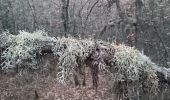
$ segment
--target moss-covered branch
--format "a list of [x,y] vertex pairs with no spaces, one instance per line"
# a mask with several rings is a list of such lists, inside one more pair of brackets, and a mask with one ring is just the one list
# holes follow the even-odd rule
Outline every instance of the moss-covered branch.
[[[8,33],[5,33],[0,36],[1,37],[0,41],[1,43],[0,47],[3,48],[1,55],[1,69],[6,71],[14,69],[19,66],[19,68],[23,66],[27,66],[31,68],[35,68],[34,65],[38,66],[37,63],[38,58],[37,56],[41,55],[42,57],[47,54],[52,54],[56,57],[58,57],[58,64],[56,65],[60,72],[56,73],[59,81],[64,84],[68,79],[74,75],[78,75],[78,73],[83,73],[82,68],[84,65],[90,67],[92,75],[93,80],[93,84],[97,89],[98,81],[98,71],[106,71],[110,73],[111,79],[111,83],[112,83],[111,87],[115,87],[115,84],[121,82],[123,86],[125,83],[128,87],[126,88],[138,88],[140,91],[141,85],[145,92],[155,94],[157,90],[158,82],[159,81],[163,82],[170,83],[170,70],[168,69],[159,67],[154,63],[146,56],[139,51],[134,48],[123,45],[117,45],[113,43],[105,42],[100,40],[88,39],[78,39],[71,37],[66,38],[64,37],[60,38],[60,37],[56,38],[48,36],[45,32],[39,31],[32,33],[22,31],[17,35],[12,35]],[[132,93],[135,91],[129,91]]]

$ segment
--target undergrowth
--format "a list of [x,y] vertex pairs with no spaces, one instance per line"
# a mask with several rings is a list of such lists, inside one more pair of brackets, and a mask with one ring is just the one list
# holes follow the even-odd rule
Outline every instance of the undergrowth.
[[[108,81],[110,85],[109,87],[114,90],[114,94],[120,94],[116,96],[119,98],[123,98],[124,99],[133,97],[135,92],[145,93],[149,94],[153,96],[157,93],[158,80],[156,75],[156,71],[152,68],[157,65],[155,64],[146,56],[133,47],[129,47],[124,45],[116,45],[113,43],[105,42],[101,40],[87,39],[78,39],[71,37],[66,38],[64,37],[60,37],[56,38],[48,36],[48,34],[42,31],[37,31],[33,33],[29,33],[24,31],[20,31],[18,35],[12,35],[8,32],[4,32],[0,37],[0,47],[4,49],[1,55],[2,60],[1,65],[1,70],[7,71],[11,69],[14,69],[18,67],[26,66],[36,69],[35,65],[37,64],[37,54],[41,55],[42,48],[48,42],[52,43],[52,47],[51,49],[54,55],[58,57],[58,63],[55,67],[59,69],[57,75],[58,81],[64,85],[68,79],[77,72],[76,68],[82,67],[82,65],[88,66],[94,71],[106,71],[110,73],[111,79]],[[94,76],[94,80],[97,82],[98,77],[98,72],[91,72]],[[123,92],[122,90],[123,87]]]
[[8,32],[4,32],[0,37],[2,38],[0,40],[1,44],[0,46],[5,49],[2,53],[1,58],[2,58],[1,69],[7,71],[11,69],[15,69],[17,67],[23,67],[19,65],[23,65],[23,66],[27,65],[32,68],[35,69],[36,67],[35,65],[37,64],[36,60],[37,55],[41,53],[41,47],[42,47],[46,44],[43,44],[47,41],[55,41],[55,38],[51,37],[48,36],[47,33],[46,33],[42,31],[37,31],[33,33],[29,33],[24,31],[20,31],[18,35],[13,35]]

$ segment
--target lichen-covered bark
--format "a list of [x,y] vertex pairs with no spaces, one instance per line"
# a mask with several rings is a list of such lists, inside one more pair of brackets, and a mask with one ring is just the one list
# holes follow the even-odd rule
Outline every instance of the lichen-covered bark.
[[[9,64],[8,61],[12,62],[12,67],[3,65],[3,67],[7,71],[11,69],[18,69],[27,64],[28,67],[32,67],[34,70],[34,65],[32,65],[32,58],[35,59],[35,64],[38,60],[40,64],[41,62],[40,58],[49,54],[52,54],[57,63],[55,68],[59,69],[57,75],[58,81],[64,84],[72,76],[70,75],[75,75],[75,82],[78,86],[85,83],[85,72],[84,66],[90,67],[92,79],[93,86],[96,90],[100,81],[98,75],[100,71],[104,72],[105,71],[111,74],[111,78],[113,79],[112,83],[113,83],[111,87],[114,87],[115,84],[121,82],[120,88],[124,87],[129,93],[133,94],[134,91],[129,88],[138,88],[141,84],[143,90],[147,93],[153,93],[153,96],[157,90],[158,82],[158,78],[160,82],[170,83],[170,70],[165,68],[161,68],[154,63],[146,56],[136,49],[135,48],[126,46],[121,44],[117,45],[113,43],[113,44],[99,40],[87,39],[78,39],[70,37],[66,38],[54,38],[49,36],[42,32],[35,34],[25,32],[16,36],[11,36],[13,37],[12,42],[10,41],[9,48],[5,46],[0,48],[5,48],[5,52],[3,51],[1,55],[5,61],[5,63]],[[122,93],[120,89],[121,95],[127,95],[125,90]],[[83,81],[80,84],[79,80],[81,77]],[[29,55],[24,55],[26,51]],[[9,59],[9,57],[13,57],[13,60]],[[17,48],[19,51],[12,50]],[[15,64],[16,61],[20,61],[19,63]],[[16,56],[21,56],[19,58]],[[125,87],[122,85],[127,85]],[[128,98],[130,98],[131,94]],[[131,84],[134,83],[134,85]],[[49,58],[52,59],[54,58]]]

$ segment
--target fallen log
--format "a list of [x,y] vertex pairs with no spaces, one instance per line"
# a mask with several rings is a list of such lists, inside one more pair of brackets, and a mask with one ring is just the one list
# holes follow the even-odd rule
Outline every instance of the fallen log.
[[[155,69],[157,73],[156,73],[158,78],[160,82],[166,83],[170,85],[170,68],[161,67],[159,66],[154,66],[153,68]],[[46,45],[42,47],[42,52],[40,53],[45,54],[49,54],[53,53],[52,48],[53,45],[49,44],[46,44]]]
[[[69,47],[70,47],[71,44],[71,49],[74,49],[70,52],[73,53],[77,53],[75,54],[74,55],[76,59],[76,56],[80,56],[79,58],[83,57],[82,56],[87,59],[87,56],[88,58],[89,54],[92,54],[91,49],[94,49],[96,46],[94,40],[86,39],[82,40],[69,37],[70,38],[57,38],[51,37],[47,35],[43,32],[39,31],[39,32],[32,33],[24,32],[20,32],[20,34],[14,36],[12,35],[5,35],[4,33],[4,39],[0,39],[3,44],[1,48],[0,46],[1,52],[0,51],[1,56],[1,60],[0,62],[2,66],[2,52],[4,51],[4,47],[8,47],[9,45],[5,45],[10,43],[10,53],[9,50],[6,50],[5,54],[7,55],[4,56],[3,54],[3,59],[7,59],[7,60],[6,64],[10,65],[9,68],[15,68],[16,62],[20,61],[22,64],[22,59],[24,60],[28,58],[30,59],[34,57],[34,54],[38,54],[36,56],[55,53],[59,51],[55,51],[53,52],[52,48],[56,46],[57,41],[59,42],[57,46],[59,46],[60,47],[56,49],[60,49],[61,44],[65,45]],[[157,76],[160,81],[161,82],[165,82],[169,84],[170,84],[170,69],[162,67],[156,66],[154,66],[154,68],[157,72],[156,71]],[[107,58],[109,58],[109,60],[111,56],[110,56],[109,52],[114,53],[113,51],[105,51],[104,53],[102,52],[99,53],[100,55],[99,63],[103,63],[103,65],[108,65],[110,64],[106,64],[110,62]],[[110,46],[112,47],[110,48],[116,49],[116,45],[115,48],[111,43],[100,41],[99,43],[98,41],[99,47],[105,47],[103,48],[99,48],[102,50],[109,50]],[[131,50],[138,53],[138,51],[133,48],[128,49]],[[128,46],[123,46],[123,48],[129,48]],[[15,64],[11,67],[10,63]],[[124,55],[126,56],[129,53],[124,52],[126,53]],[[18,59],[18,57],[19,56],[22,58]],[[34,46],[31,49],[30,46]],[[19,51],[15,49],[19,49],[21,51]],[[127,51],[125,50],[127,49],[121,49],[123,50]],[[133,57],[133,52],[131,56]],[[38,57],[36,58],[35,56],[35,59],[38,59]],[[11,43],[12,44],[14,45],[11,46]],[[66,51],[62,51],[60,52],[64,52]],[[5,56],[6,56],[8,57],[5,58]],[[63,49],[62,46],[61,49]],[[27,50],[27,51],[25,50],[26,48]],[[80,53],[81,55],[81,56],[79,55]],[[69,57],[69,52],[68,55]],[[13,58],[12,60],[10,59]],[[128,64],[127,67],[129,66]]]
[[[81,67],[84,65],[90,67],[93,82],[93,86],[97,89],[98,83],[98,71],[105,71],[109,73],[108,77],[109,79],[107,82],[112,84],[111,88],[115,86],[119,88],[113,90],[119,92],[120,96],[127,95],[126,90],[130,93],[137,93],[131,88],[138,88],[138,93],[142,89],[147,94],[151,95],[155,95],[157,91],[158,83],[166,83],[170,85],[170,69],[158,66],[150,60],[150,58],[142,54],[141,52],[134,48],[121,44],[118,45],[113,43],[105,42],[101,40],[87,39],[78,39],[70,37],[66,38],[65,37],[59,38],[54,38],[46,35],[42,32],[38,33],[32,33],[22,32],[18,35],[14,36],[13,37],[12,41],[6,41],[12,44],[3,51],[1,53],[1,57],[6,60],[2,62],[0,68],[5,71],[14,70],[18,68],[23,68],[26,64],[30,68],[35,69],[34,65],[35,66],[41,66],[41,63],[47,63],[43,60],[44,58],[48,59],[55,59],[47,64],[51,64],[57,62],[53,65],[57,66],[57,73],[55,73],[59,82],[63,84],[73,75],[77,73],[78,77],[84,75],[80,72],[86,71]],[[0,46],[2,49],[6,46],[5,44]],[[118,82],[118,86],[113,85]],[[122,88],[126,88],[123,91]],[[83,82],[84,84],[84,79]]]
[[161,67],[159,66],[155,66],[154,68],[157,72],[157,76],[160,82],[166,83],[170,85],[170,68]]
[[[170,85],[170,68],[167,68],[158,66],[154,66],[154,69],[158,72],[156,73],[158,78],[160,82],[166,83]],[[42,53],[42,55],[49,54],[53,53],[52,49],[52,45],[47,43],[46,45],[42,47],[41,55]]]

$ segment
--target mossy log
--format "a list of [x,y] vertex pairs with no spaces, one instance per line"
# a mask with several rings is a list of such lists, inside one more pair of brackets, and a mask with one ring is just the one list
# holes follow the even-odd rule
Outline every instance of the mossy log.
[[[166,83],[170,85],[170,68],[168,68],[157,66],[152,67],[158,72],[156,73],[158,78],[160,82]],[[54,52],[51,50],[52,46],[47,44],[47,46],[46,44],[43,48],[42,46],[42,54],[49,54]]]

